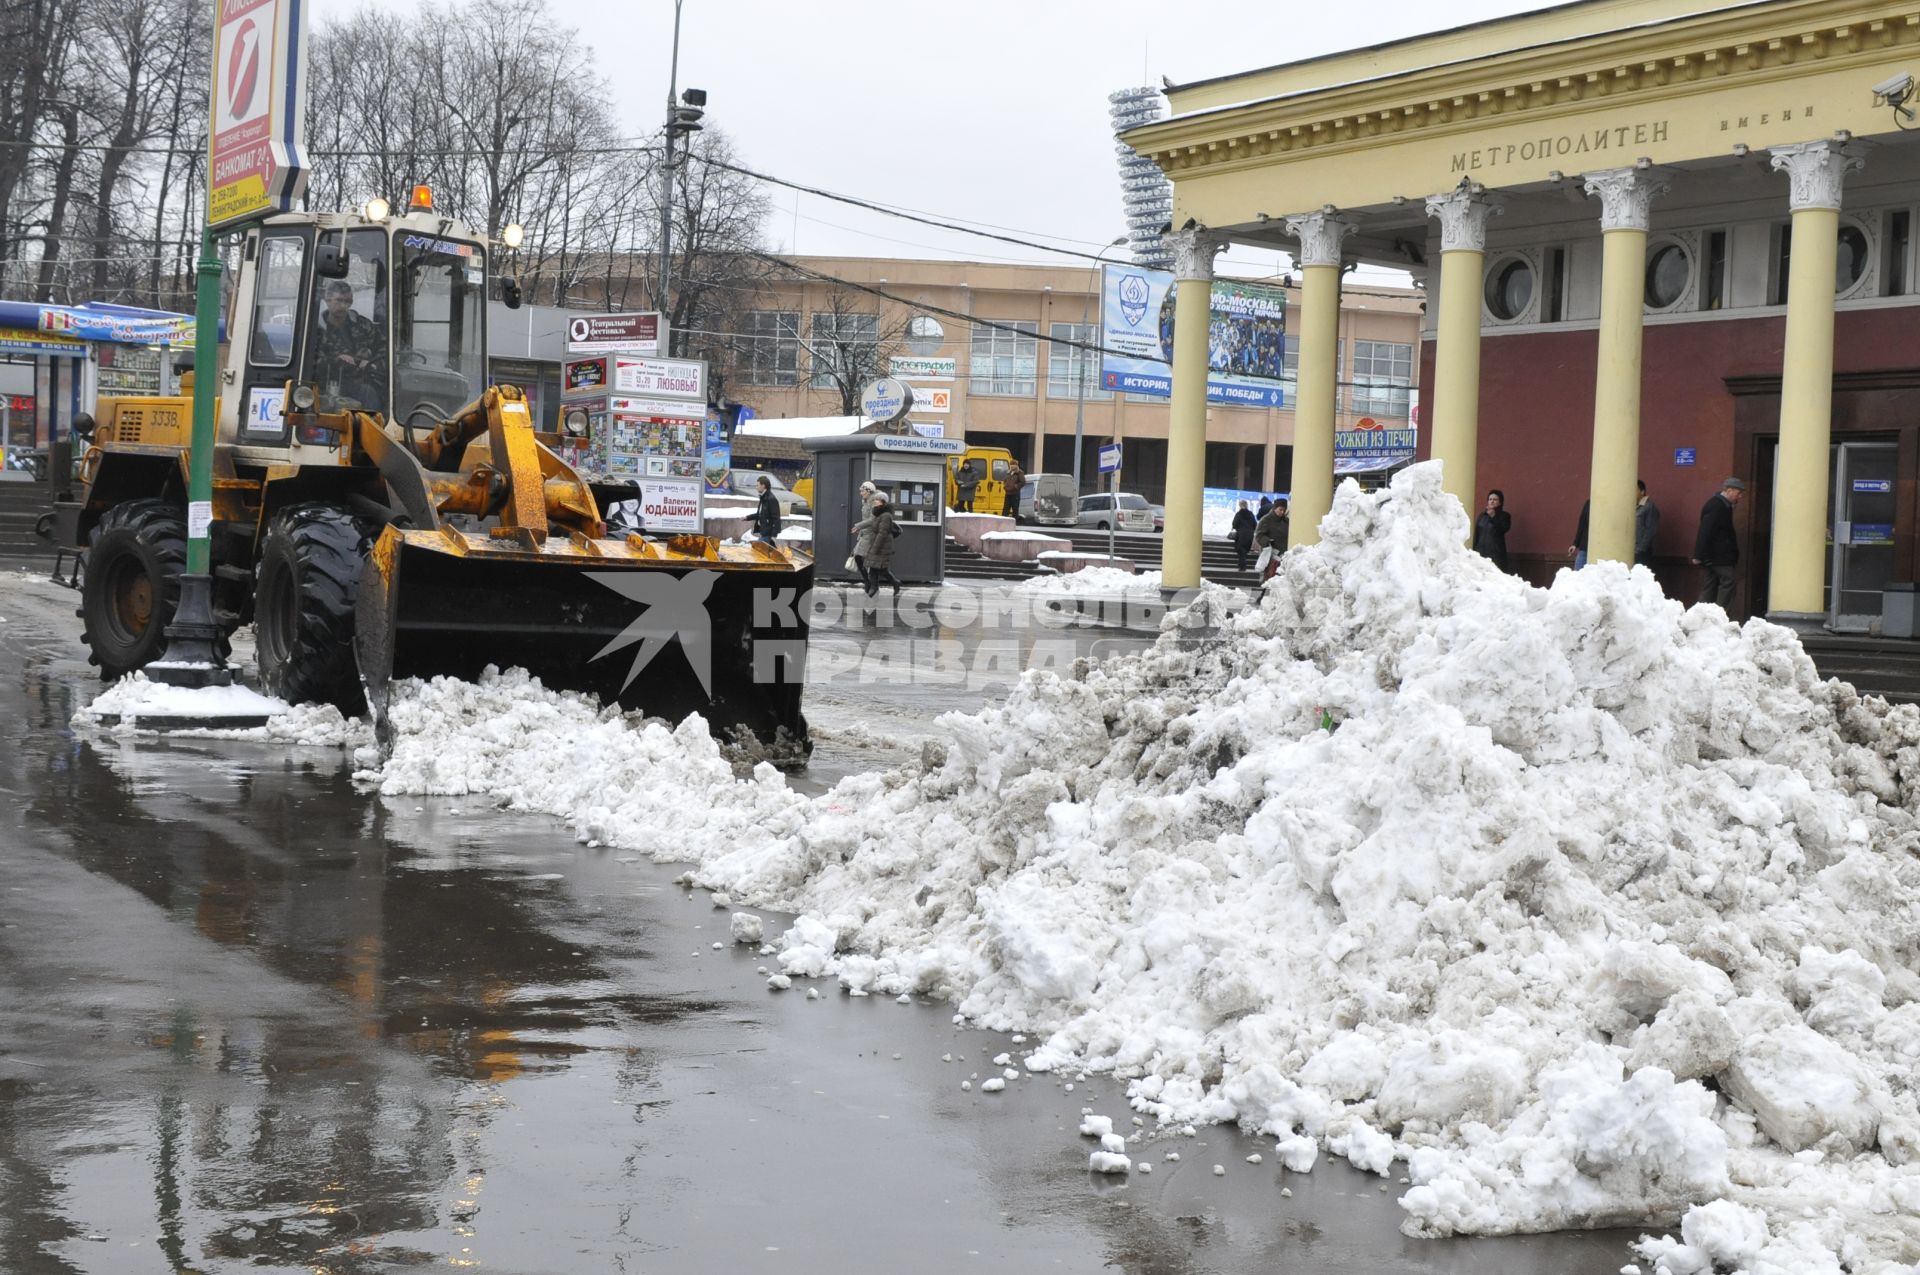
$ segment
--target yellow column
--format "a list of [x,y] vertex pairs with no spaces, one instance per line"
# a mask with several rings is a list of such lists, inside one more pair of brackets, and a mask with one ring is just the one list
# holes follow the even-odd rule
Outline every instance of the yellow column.
[[1587,174],[1585,191],[1602,199],[1603,252],[1590,489],[1588,561],[1610,560],[1631,564],[1633,558],[1634,524],[1637,494],[1646,244],[1652,197],[1669,189],[1663,174],[1653,169],[1627,168]]
[[1337,390],[1341,255],[1344,238],[1353,228],[1353,223],[1329,209],[1285,219],[1288,230],[1300,237],[1298,260],[1303,276],[1300,306],[1292,479],[1290,495],[1290,546],[1318,543],[1318,525],[1330,508],[1333,489],[1333,459]]
[[1220,242],[1203,230],[1190,230],[1165,236],[1175,253],[1175,321],[1169,413],[1165,503],[1166,516],[1162,553],[1162,587],[1168,589],[1197,588],[1201,581],[1203,501],[1207,399],[1207,350],[1213,259]]
[[1829,464],[1837,239],[1843,175],[1863,163],[1851,149],[1829,141],[1772,148],[1772,167],[1789,173],[1792,238],[1780,412],[1780,431],[1767,613],[1774,618],[1818,620],[1825,612],[1826,527],[1830,482]]
[[1470,521],[1479,509],[1477,486],[1477,449],[1483,268],[1487,218],[1503,211],[1499,201],[1486,196],[1482,187],[1463,182],[1457,190],[1426,200],[1427,213],[1442,220],[1442,247],[1433,403],[1431,409],[1433,458],[1443,461],[1443,488],[1459,500]]

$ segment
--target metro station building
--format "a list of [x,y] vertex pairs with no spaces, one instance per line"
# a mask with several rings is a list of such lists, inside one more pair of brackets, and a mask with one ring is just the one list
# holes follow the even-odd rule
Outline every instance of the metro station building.
[[[1787,0],[1702,4],[1676,16],[1672,0],[1586,0],[1528,14],[1170,89],[1171,117],[1125,135],[1174,182],[1177,275],[1204,280],[1223,241],[1292,249],[1305,282],[1289,331],[1300,339],[1293,481],[1295,538],[1310,539],[1331,497],[1335,340],[1343,267],[1364,261],[1413,270],[1429,294],[1421,339],[1422,449],[1446,463],[1446,484],[1472,513],[1492,487],[1506,494],[1516,569],[1539,581],[1565,563],[1582,503],[1591,499],[1593,557],[1630,560],[1637,478],[1663,511],[1653,565],[1671,594],[1692,601],[1699,577],[1689,561],[1701,505],[1732,474],[1749,484],[1736,516],[1743,546],[1738,611],[1856,630],[1879,616],[1882,586],[1915,578],[1920,522],[1920,174],[1919,10],[1878,0]],[[1198,560],[1198,524],[1176,516],[1198,492],[1204,403],[1183,307],[1176,337],[1168,467],[1168,584]]]

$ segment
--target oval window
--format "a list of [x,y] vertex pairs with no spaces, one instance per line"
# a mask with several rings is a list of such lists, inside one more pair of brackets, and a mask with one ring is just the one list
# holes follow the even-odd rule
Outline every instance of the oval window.
[[1524,259],[1515,257],[1497,261],[1487,277],[1485,287],[1485,301],[1487,309],[1498,321],[1513,321],[1524,313],[1531,299],[1533,288],[1533,270]]
[[1690,262],[1685,251],[1679,244],[1669,242],[1656,247],[1649,258],[1646,270],[1645,304],[1649,309],[1661,310],[1669,308],[1678,302],[1683,294],[1690,275]]
[[1869,249],[1866,236],[1860,228],[1843,222],[1839,228],[1836,258],[1836,293],[1844,293],[1858,283],[1865,273]]

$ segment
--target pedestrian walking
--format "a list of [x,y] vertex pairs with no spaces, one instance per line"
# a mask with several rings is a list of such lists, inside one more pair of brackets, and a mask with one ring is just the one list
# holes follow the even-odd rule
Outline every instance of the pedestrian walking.
[[1649,497],[1645,483],[1642,479],[1638,484],[1638,497],[1635,514],[1635,533],[1634,562],[1638,565],[1651,565],[1652,546],[1660,520],[1659,510]]
[[770,479],[763,475],[757,481],[759,491],[758,502],[751,529],[754,537],[769,544],[776,543],[781,523],[780,509],[777,500],[772,493]]
[[1736,477],[1729,477],[1718,492],[1703,505],[1692,561],[1706,570],[1696,604],[1713,602],[1730,612],[1735,590],[1735,566],[1738,561],[1738,545],[1733,518],[1734,508],[1740,503],[1746,488],[1744,481]]
[[1277,569],[1280,557],[1287,550],[1289,534],[1288,503],[1277,499],[1270,507],[1267,514],[1257,522],[1254,542],[1262,549],[1257,566],[1262,581],[1270,579]]
[[1239,570],[1245,573],[1249,568],[1249,559],[1255,536],[1258,521],[1249,508],[1247,500],[1240,500],[1231,525],[1231,537],[1237,557]]
[[1018,522],[1020,514],[1020,494],[1027,480],[1023,470],[1016,461],[1009,461],[1005,483],[1005,504],[1003,510],[1004,515],[1013,518]]
[[1491,560],[1501,572],[1510,571],[1506,537],[1512,525],[1511,516],[1505,508],[1503,490],[1490,488],[1487,496],[1485,508],[1476,518],[1472,549]]
[[979,479],[971,459],[962,463],[956,472],[955,479],[957,498],[957,511],[962,512],[973,512],[973,502]]
[[1590,505],[1590,500],[1582,504],[1574,537],[1570,550],[1575,570],[1583,569],[1588,559],[1588,548]]
[[877,488],[869,481],[861,484],[857,492],[857,510],[861,519],[849,529],[854,538],[852,551],[848,560],[848,569],[858,573],[864,587],[867,576],[866,560],[872,541],[871,505],[879,498]]
[[863,580],[865,591],[869,597],[877,595],[882,580],[891,585],[893,596],[897,598],[903,587],[890,571],[895,539],[900,535],[890,503],[883,499],[875,499],[869,517],[861,523],[869,532],[863,571]]

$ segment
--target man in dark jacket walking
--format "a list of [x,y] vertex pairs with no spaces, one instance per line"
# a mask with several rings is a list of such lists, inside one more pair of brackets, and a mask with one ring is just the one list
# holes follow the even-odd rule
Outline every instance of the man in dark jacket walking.
[[1733,520],[1733,511],[1743,496],[1747,484],[1737,477],[1730,477],[1703,506],[1692,562],[1705,568],[1705,577],[1696,604],[1713,602],[1730,611],[1735,589],[1735,566],[1738,560],[1738,546]]
[[775,543],[780,530],[781,516],[778,502],[772,493],[770,479],[764,475],[758,478],[758,504],[752,525],[752,535],[770,544]]

